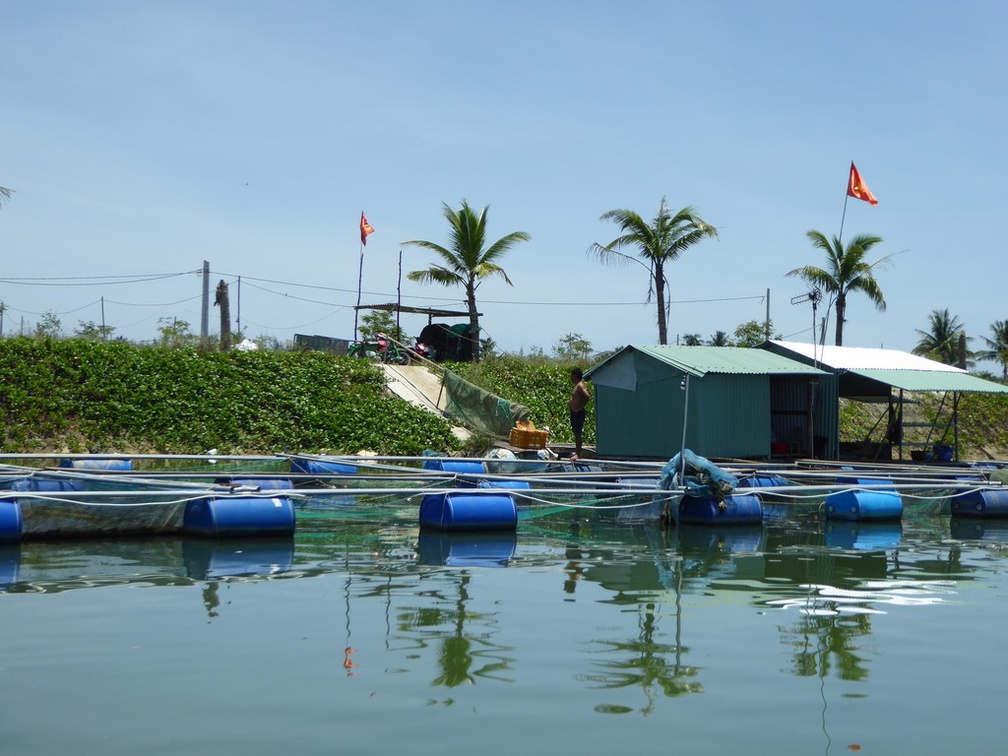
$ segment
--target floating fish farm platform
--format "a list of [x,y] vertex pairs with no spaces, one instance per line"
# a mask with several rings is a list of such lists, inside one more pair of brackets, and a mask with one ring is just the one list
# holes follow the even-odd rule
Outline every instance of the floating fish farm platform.
[[418,527],[427,532],[494,532],[517,530],[523,513],[574,507],[610,514],[619,521],[673,526],[758,524],[780,508],[812,507],[842,532],[844,523],[898,522],[908,507],[939,501],[950,516],[962,519],[1008,518],[1008,463],[856,465],[814,460],[773,466],[740,460],[711,462],[685,450],[666,463],[618,460],[565,461],[540,457],[468,459],[443,456],[399,457],[284,455],[240,456],[204,455],[0,455],[0,542],[14,543],[28,539],[177,534],[209,539],[288,538],[296,533],[299,509],[387,496],[415,503]]

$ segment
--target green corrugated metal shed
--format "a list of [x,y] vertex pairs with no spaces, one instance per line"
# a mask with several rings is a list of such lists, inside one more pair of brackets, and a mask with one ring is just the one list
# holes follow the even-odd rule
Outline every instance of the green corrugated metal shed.
[[836,439],[836,380],[830,373],[764,350],[740,348],[629,345],[586,373],[595,386],[596,450],[602,456],[669,458],[683,446],[684,407],[688,393],[689,410],[686,414],[685,446],[707,457],[769,457],[774,450],[811,455],[816,445],[821,456],[836,456],[828,439]]

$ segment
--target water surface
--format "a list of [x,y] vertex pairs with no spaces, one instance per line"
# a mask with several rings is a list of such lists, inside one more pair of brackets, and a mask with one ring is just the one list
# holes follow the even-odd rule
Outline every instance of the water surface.
[[301,509],[294,540],[216,543],[185,538],[27,543],[0,550],[0,716],[5,724],[0,754],[359,754],[443,752],[585,754],[660,749],[689,754],[872,753],[949,754],[985,750],[1008,735],[1003,705],[1008,687],[1000,667],[1008,609],[1008,526],[926,514],[875,527],[823,522],[818,512],[776,512],[761,528],[725,528],[621,526],[608,514],[582,510],[524,512],[517,534],[454,537],[418,531],[415,505],[405,502],[361,507],[338,499]]

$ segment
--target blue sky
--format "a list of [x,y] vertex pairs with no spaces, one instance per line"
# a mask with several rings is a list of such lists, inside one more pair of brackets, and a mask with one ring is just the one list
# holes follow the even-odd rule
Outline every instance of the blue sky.
[[[487,206],[491,238],[520,230],[532,235],[502,262],[515,286],[491,279],[478,290],[485,332],[505,350],[551,349],[566,333],[581,334],[598,350],[658,340],[644,269],[604,267],[585,253],[593,242],[609,242],[619,230],[599,217],[612,208],[631,208],[650,218],[664,196],[674,209],[693,204],[721,235],[690,250],[671,266],[671,334],[710,334],[765,315],[767,288],[776,329],[795,341],[810,340],[811,307],[789,303],[806,289],[786,271],[823,260],[804,237],[808,229],[839,233],[851,160],[881,203],[848,202],[843,237],[865,232],[884,237],[876,256],[894,255],[878,276],[889,305],[881,314],[861,295],[850,299],[845,345],[912,349],[933,308],[949,308],[976,338],[1007,315],[1003,252],[993,248],[1006,194],[1006,6],[998,2],[857,2],[432,2],[96,1],[0,0],[4,76],[0,82],[0,184],[15,191],[0,210],[0,300],[6,304],[5,333],[55,311],[69,333],[82,321],[105,322],[130,339],[153,339],[161,317],[185,319],[199,330],[202,262],[210,261],[212,282],[230,281],[234,317],[237,277],[242,276],[240,315],[246,333],[288,340],[296,333],[351,337],[357,293],[360,212],[376,229],[365,248],[363,302],[395,301],[400,249],[405,273],[433,262],[428,252],[400,244],[410,239],[448,240],[441,203]],[[403,304],[458,308],[463,291],[412,283],[402,279]],[[403,316],[406,330],[417,334],[426,320]]]

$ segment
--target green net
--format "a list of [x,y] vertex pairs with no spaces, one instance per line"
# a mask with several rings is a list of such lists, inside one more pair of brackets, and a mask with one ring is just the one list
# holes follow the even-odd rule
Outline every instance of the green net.
[[447,370],[444,379],[446,398],[446,410],[450,416],[472,430],[505,437],[519,420],[526,421],[530,413],[528,407],[508,401],[482,389]]

